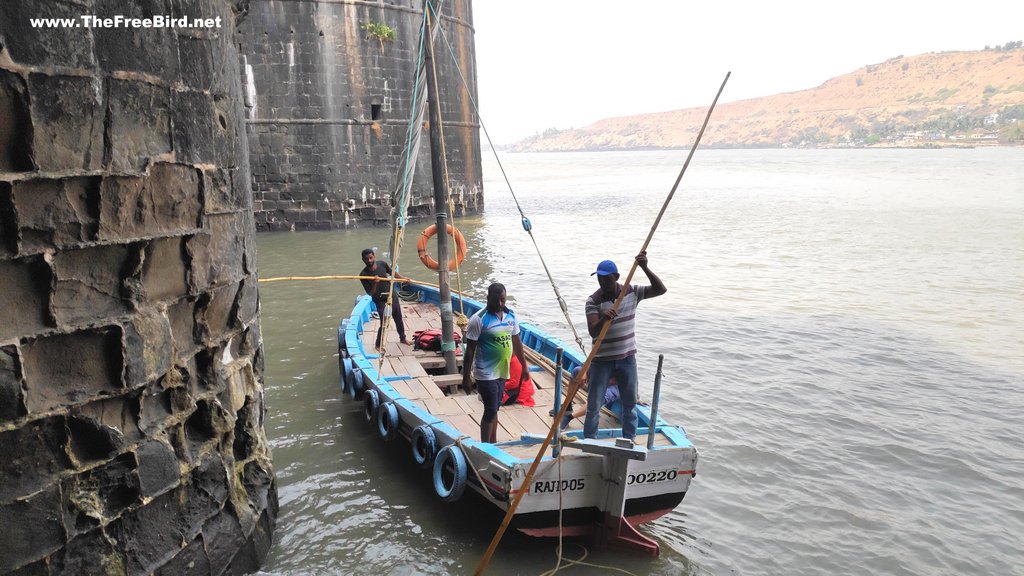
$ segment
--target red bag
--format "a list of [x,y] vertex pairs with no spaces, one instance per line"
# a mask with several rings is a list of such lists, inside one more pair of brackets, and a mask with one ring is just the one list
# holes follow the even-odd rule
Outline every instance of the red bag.
[[[429,329],[415,332],[413,336],[414,349],[440,352],[441,348],[442,334],[440,329]],[[454,339],[457,349],[460,343],[461,335],[457,332],[453,332]]]

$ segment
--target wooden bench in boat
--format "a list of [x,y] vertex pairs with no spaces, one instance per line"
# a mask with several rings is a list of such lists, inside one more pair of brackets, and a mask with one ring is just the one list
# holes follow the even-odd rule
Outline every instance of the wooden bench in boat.
[[[412,354],[418,359],[420,364],[424,369],[429,370],[443,369],[446,365],[446,361],[444,357],[438,353],[417,351]],[[463,364],[463,357],[460,355],[456,357],[456,365],[461,368]]]
[[460,374],[444,374],[442,375],[432,375],[430,377],[438,387],[452,395],[457,391],[463,380],[463,376]]

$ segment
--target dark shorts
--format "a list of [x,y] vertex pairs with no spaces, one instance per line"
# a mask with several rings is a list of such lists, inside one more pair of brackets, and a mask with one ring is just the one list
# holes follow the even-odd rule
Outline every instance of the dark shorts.
[[503,379],[498,379],[494,380],[489,380],[477,381],[476,384],[481,400],[484,405],[484,411],[482,420],[489,422],[496,419],[499,406],[503,397],[505,380]]

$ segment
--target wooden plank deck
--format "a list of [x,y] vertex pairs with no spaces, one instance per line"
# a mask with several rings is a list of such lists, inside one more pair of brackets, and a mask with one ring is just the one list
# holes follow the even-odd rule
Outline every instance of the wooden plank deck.
[[[389,383],[403,395],[424,407],[431,414],[442,417],[462,433],[473,438],[479,438],[479,420],[483,412],[483,405],[477,394],[466,395],[455,382],[456,375],[443,375],[444,359],[437,353],[414,350],[412,346],[400,344],[397,332],[392,324],[386,334],[382,358],[370,359],[384,377],[393,377]],[[542,366],[543,370],[530,372],[535,385],[534,408],[518,405],[502,406],[498,412],[498,442],[517,440],[525,433],[542,436],[548,433],[553,418],[548,414],[554,406],[554,373],[550,362],[528,354],[530,365]],[[411,340],[413,332],[438,326],[440,321],[435,307],[426,304],[402,302],[407,337]],[[373,319],[364,325],[362,339],[364,350],[372,354],[379,320]],[[539,445],[505,447],[514,456],[530,458],[535,455]],[[606,410],[602,413],[600,425],[603,429],[619,427],[618,417]],[[570,422],[568,430],[581,430],[583,425],[582,417]],[[655,445],[670,445],[670,440],[660,433]],[[586,398],[584,393],[580,393],[572,408],[582,406]],[[636,443],[646,445],[646,435],[637,435]],[[463,367],[461,353],[457,358],[459,367]],[[563,383],[568,384],[568,374],[563,374]]]

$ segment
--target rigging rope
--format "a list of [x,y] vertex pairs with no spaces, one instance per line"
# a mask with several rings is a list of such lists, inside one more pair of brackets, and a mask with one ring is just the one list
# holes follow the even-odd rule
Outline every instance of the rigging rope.
[[480,114],[479,108],[473,96],[450,43],[442,29],[441,36],[451,55],[455,67],[465,88],[466,92],[476,114],[488,143],[520,214],[523,227],[530,237],[540,261],[555,294],[558,304],[580,350],[585,354],[586,352],[583,341],[572,322],[567,305],[548,267],[535,237],[532,232],[532,224],[525,214],[514,191],[509,178],[495,148]]

